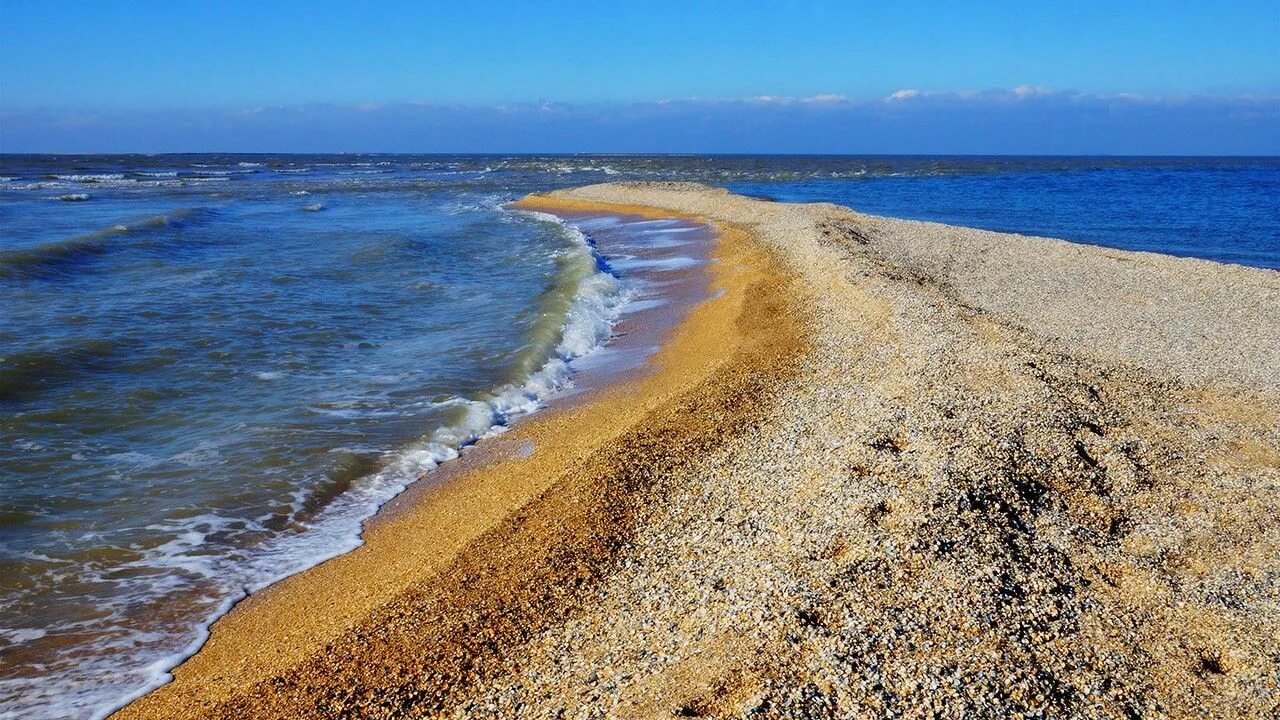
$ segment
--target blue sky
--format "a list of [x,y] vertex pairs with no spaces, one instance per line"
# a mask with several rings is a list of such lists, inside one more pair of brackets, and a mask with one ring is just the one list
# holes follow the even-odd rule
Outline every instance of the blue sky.
[[264,2],[0,2],[0,151],[251,150],[519,151],[1280,153],[1280,4],[1276,2],[995,2],[631,3],[591,2],[392,3]]

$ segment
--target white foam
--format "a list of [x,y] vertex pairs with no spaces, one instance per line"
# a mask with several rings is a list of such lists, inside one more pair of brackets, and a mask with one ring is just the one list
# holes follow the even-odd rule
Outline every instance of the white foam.
[[[242,598],[281,579],[361,546],[363,522],[415,480],[444,462],[456,458],[464,447],[482,438],[505,432],[514,418],[541,409],[552,396],[571,388],[573,363],[600,350],[608,340],[629,296],[617,278],[599,269],[580,279],[551,359],[524,380],[500,388],[481,399],[451,398],[432,404],[464,408],[454,423],[435,429],[416,444],[388,458],[382,470],[357,482],[310,522],[305,533],[276,535],[246,557],[207,553],[208,538],[233,524],[248,521],[207,514],[175,521],[161,529],[173,538],[163,545],[146,550],[142,559],[125,565],[141,568],[172,568],[173,573],[148,577],[147,593],[156,593],[156,583],[175,582],[184,575],[216,579],[223,595],[211,599],[211,617],[190,629],[191,641],[179,652],[159,659],[139,671],[133,690],[123,697],[104,697],[104,688],[83,682],[73,688],[62,685],[50,692],[21,681],[23,691],[41,692],[41,697],[24,697],[49,708],[50,715],[103,717],[171,679],[170,670],[198,650],[208,637],[208,626]],[[548,214],[512,211],[557,226],[571,245],[567,252],[582,253],[596,268],[601,265],[587,237],[579,230]],[[144,465],[155,459],[135,454],[120,454],[114,458],[124,463]],[[315,411],[336,414],[370,412],[344,407],[310,408]],[[20,688],[0,680],[0,699]],[[261,380],[273,379],[276,373],[266,371],[254,373]],[[201,454],[217,455],[214,448],[200,448]],[[294,501],[299,507],[304,499],[302,488]]]
[[616,268],[630,270],[643,268],[652,270],[667,271],[690,267],[699,263],[698,259],[682,256],[675,256],[661,259],[621,258],[610,260],[610,264]]
[[672,248],[690,244],[695,240],[679,234],[680,229],[671,229],[667,230],[657,230],[643,231],[637,234],[643,236],[642,246],[654,249]]
[[669,304],[668,300],[660,298],[653,298],[655,299],[634,300],[626,304],[623,309],[623,313],[628,314],[660,307]]
[[106,173],[104,174],[83,174],[55,175],[57,179],[71,182],[94,183],[123,180],[125,175],[117,173]]
[[224,177],[234,175],[248,174],[254,172],[253,170],[221,169],[217,170],[213,169],[203,169],[205,170],[196,171],[196,175],[204,177],[209,176]]
[[18,629],[0,628],[0,638],[10,643],[17,644],[34,641],[43,637],[47,634],[45,630],[34,628],[22,628]]
[[616,226],[623,223],[620,217],[612,216],[603,216],[605,217],[590,218],[579,221],[575,221],[575,225],[580,228],[587,231],[592,231]]

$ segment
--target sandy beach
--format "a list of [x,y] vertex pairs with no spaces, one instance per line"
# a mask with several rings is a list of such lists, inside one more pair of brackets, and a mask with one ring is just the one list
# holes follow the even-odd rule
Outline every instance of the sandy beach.
[[719,230],[710,267],[711,295],[673,328],[645,371],[521,423],[392,502],[366,530],[364,546],[255,594],[214,625],[208,644],[175,671],[173,681],[116,713],[117,718],[534,717],[1267,717],[1280,713],[1280,351],[1280,272],[861,214],[835,205],[772,203],[693,184],[623,182],[532,196],[518,206],[558,214],[604,212],[710,223]]

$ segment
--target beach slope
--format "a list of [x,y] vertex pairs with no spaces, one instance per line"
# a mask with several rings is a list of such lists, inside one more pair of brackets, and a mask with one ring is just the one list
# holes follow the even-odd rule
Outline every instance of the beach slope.
[[549,212],[600,211],[705,219],[723,230],[712,275],[719,294],[690,313],[655,359],[656,372],[512,431],[535,449],[480,465],[412,498],[370,530],[366,546],[256,596],[216,625],[209,645],[175,672],[175,681],[121,711],[119,717],[814,717],[901,716],[1263,717],[1280,709],[1280,273],[1050,240],[868,216],[835,206],[771,203],[694,184],[604,184],[528,198],[521,205]]

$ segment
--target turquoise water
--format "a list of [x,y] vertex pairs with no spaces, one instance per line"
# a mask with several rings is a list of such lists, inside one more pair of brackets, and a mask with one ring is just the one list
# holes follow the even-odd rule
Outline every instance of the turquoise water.
[[619,179],[691,179],[777,199],[833,201],[874,213],[943,221],[1275,268],[1280,264],[1280,160],[1263,158],[1221,159],[599,156],[0,156],[0,615],[0,717],[81,717],[100,713],[163,678],[163,672],[202,641],[206,624],[247,592],[356,545],[361,521],[413,479],[476,439],[537,408],[573,382],[576,362],[609,340],[615,319],[640,292],[632,270],[646,261],[593,248],[590,235],[541,215],[505,211],[502,205],[531,191]]

